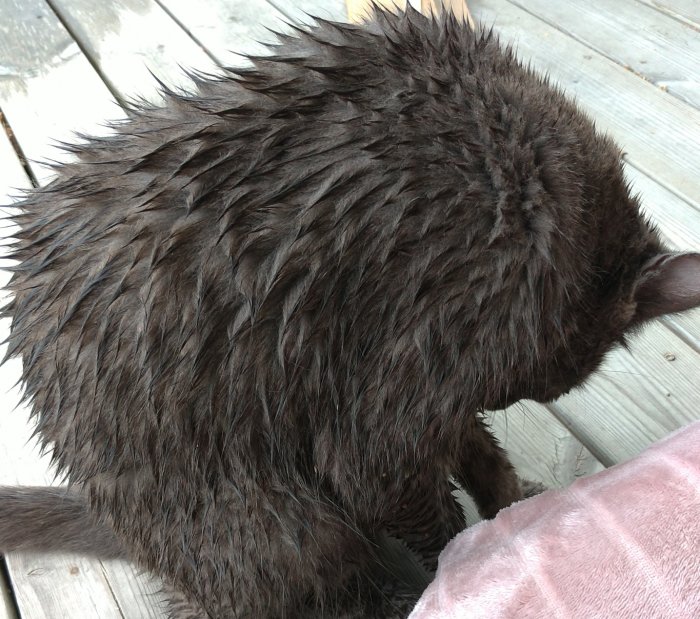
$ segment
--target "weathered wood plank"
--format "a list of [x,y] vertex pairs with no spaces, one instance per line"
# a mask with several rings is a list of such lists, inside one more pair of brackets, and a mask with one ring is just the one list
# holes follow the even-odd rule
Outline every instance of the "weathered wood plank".
[[700,357],[694,349],[672,333],[658,321],[647,326],[642,334],[632,339],[629,351],[617,350],[611,354],[598,373],[592,377],[585,388],[575,391],[550,406],[558,417],[591,451],[603,464],[608,465],[629,459],[654,441],[700,417],[697,401],[698,394],[697,383]]
[[518,55],[540,70],[548,72],[568,93],[575,95],[580,105],[594,116],[599,127],[609,132],[621,145],[634,165],[669,186],[700,209],[700,150],[696,147],[700,140],[700,111],[667,94],[584,45],[505,0],[483,0],[472,7],[476,17],[488,24],[493,23],[503,39],[516,44]]
[[154,0],[117,0],[98,4],[91,0],[49,0],[55,11],[106,82],[114,96],[123,101],[131,96],[144,96],[155,103],[161,99],[156,88],[156,81],[151,72],[169,86],[189,88],[191,84],[183,69],[192,68],[211,72],[216,66],[212,60]]
[[[75,42],[43,0],[0,0],[0,56],[3,74],[0,80],[0,105],[28,159],[62,158],[63,154],[58,150],[46,147],[50,140],[74,140],[74,131],[102,134],[107,130],[100,124],[106,119],[120,117],[122,114],[108,90],[93,70]],[[51,177],[51,172],[45,168],[36,167],[37,178],[44,181]]]
[[23,617],[30,619],[54,619],[58,617],[98,617],[102,619],[124,619],[124,615],[112,595],[99,561],[92,561],[72,555],[53,555],[48,559],[42,555],[30,553],[8,555],[17,601]]
[[123,561],[111,560],[101,562],[103,571],[108,581],[114,597],[118,604],[124,619],[166,619],[167,604],[163,594],[161,581],[149,573],[136,569],[130,564]]
[[309,16],[314,16],[334,21],[343,22],[348,22],[347,6],[343,0],[268,0],[266,1],[277,9],[280,13],[293,22],[310,23]]
[[[19,619],[15,611],[14,603],[14,598],[10,583],[5,578],[4,574],[0,571],[0,619]],[[0,561],[5,561],[1,558],[0,556]]]
[[638,1],[653,7],[679,20],[692,25],[700,29],[700,3],[696,0],[638,0]]
[[576,0],[561,0],[557,2],[546,0],[509,0],[514,4],[524,9],[607,57],[646,80],[695,106],[700,108],[700,36],[697,30],[649,7],[635,2],[621,2],[617,0],[590,0],[583,2]]
[[687,202],[656,182],[650,177],[631,166],[627,165],[625,169],[626,177],[631,183],[632,190],[639,194],[643,211],[659,229],[665,239],[670,242],[673,248],[680,250],[700,250],[700,211],[694,208]]
[[[12,201],[12,197],[20,193],[20,191],[29,185],[29,181],[5,131],[0,125],[0,206],[9,205]],[[9,241],[8,235],[14,228],[7,228],[3,226],[0,238],[0,247]],[[0,207],[0,218],[9,213],[9,210]],[[0,302],[1,304],[4,292],[0,286]],[[0,270],[0,277],[6,276]]]
[[543,483],[548,487],[565,487],[577,478],[604,469],[603,465],[555,418],[547,407],[531,401],[523,401],[503,411],[494,411],[487,414],[492,431],[509,454],[511,461],[521,477]]
[[160,4],[186,29],[195,40],[212,54],[220,64],[231,66],[240,66],[248,63],[241,54],[257,55],[270,53],[262,42],[274,42],[275,38],[266,28],[281,31],[285,30],[284,16],[265,0],[201,0],[195,3],[188,0],[159,0]]

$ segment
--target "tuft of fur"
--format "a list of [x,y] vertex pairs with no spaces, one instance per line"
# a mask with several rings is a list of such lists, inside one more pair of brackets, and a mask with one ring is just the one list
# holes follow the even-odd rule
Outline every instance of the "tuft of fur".
[[514,58],[489,32],[473,32],[452,18],[428,19],[411,10],[398,16],[378,11],[374,22],[363,27],[326,22],[281,38],[271,57],[255,58],[253,67],[196,79],[196,94],[167,93],[164,107],[134,108],[109,138],[89,138],[70,149],[77,161],[56,167],[57,179],[19,202],[11,301],[4,314],[12,319],[8,354],[23,359],[23,380],[41,439],[61,471],[87,496],[93,521],[109,527],[130,558],[160,575],[177,590],[172,617],[297,617],[310,607],[316,616],[386,616],[406,614],[422,587],[405,590],[367,575],[382,573],[378,541],[384,533],[404,541],[431,569],[441,548],[465,523],[452,495],[451,475],[472,494],[485,517],[523,496],[513,469],[481,421],[480,410],[504,407],[522,397],[547,401],[583,382],[624,334],[667,308],[659,289],[676,291],[673,312],[690,306],[689,296],[675,286],[679,269],[697,283],[697,259],[669,260],[649,271],[665,251],[623,179],[619,150],[558,90]]

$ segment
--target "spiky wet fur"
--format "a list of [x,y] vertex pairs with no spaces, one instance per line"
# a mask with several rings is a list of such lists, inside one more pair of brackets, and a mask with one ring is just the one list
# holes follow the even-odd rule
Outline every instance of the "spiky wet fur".
[[420,590],[387,601],[386,587],[371,577],[378,563],[375,540],[382,530],[404,540],[432,567],[442,545],[464,525],[447,480],[451,474],[473,494],[486,517],[522,495],[511,466],[477,414],[528,397],[547,401],[580,383],[634,322],[633,292],[644,262],[661,249],[623,181],[619,152],[563,94],[502,50],[492,33],[474,34],[450,17],[433,22],[410,10],[398,17],[380,12],[369,27],[329,23],[282,38],[272,57],[255,59],[253,68],[226,71],[220,78],[196,77],[196,94],[167,93],[164,107],[135,108],[110,138],[90,138],[71,149],[77,161],[56,167],[57,179],[18,203],[13,299],[4,314],[12,318],[8,355],[22,357],[24,382],[42,441],[71,482],[83,488],[96,521],[108,524],[133,560],[157,573],[181,593],[174,607],[207,617],[296,617],[311,604],[321,616],[405,614]]

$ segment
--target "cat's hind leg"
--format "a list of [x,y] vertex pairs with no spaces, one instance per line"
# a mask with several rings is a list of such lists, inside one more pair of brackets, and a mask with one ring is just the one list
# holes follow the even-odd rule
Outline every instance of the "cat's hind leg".
[[525,497],[522,485],[505,451],[491,433],[481,418],[475,416],[468,419],[471,426],[465,434],[468,438],[462,446],[458,455],[456,468],[453,472],[455,479],[474,500],[481,516],[488,519],[493,518],[500,510]]
[[320,617],[335,617],[339,605],[346,606],[348,590],[366,608],[374,608],[374,599],[385,600],[374,584],[356,576],[372,567],[376,550],[361,530],[332,502],[313,490],[267,479],[264,488],[249,480],[246,488],[240,479],[235,491],[222,484],[213,492],[205,479],[195,483],[172,477],[165,482],[169,487],[141,486],[137,495],[127,486],[96,501],[95,509],[106,515],[132,559],[159,576],[178,591],[171,605],[173,619],[230,619],[266,617],[271,619],[300,617],[303,609],[317,605]]

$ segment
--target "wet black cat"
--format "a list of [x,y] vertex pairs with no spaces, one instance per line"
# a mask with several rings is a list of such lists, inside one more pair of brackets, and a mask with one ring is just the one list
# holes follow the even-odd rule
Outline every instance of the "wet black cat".
[[[511,465],[480,422],[479,413],[525,398],[549,401],[584,381],[611,347],[646,319],[700,304],[700,256],[670,254],[642,216],[624,180],[618,149],[562,94],[520,63],[489,34],[474,34],[451,18],[432,21],[411,10],[400,17],[381,13],[367,28],[323,22],[316,28],[282,40],[272,56],[216,79],[197,79],[197,95],[170,94],[161,109],[134,109],[111,137],[90,140],[73,149],[78,161],[57,167],[57,180],[18,203],[13,300],[4,313],[12,318],[9,355],[23,358],[25,386],[42,440],[80,494],[5,489],[0,549],[31,545],[39,526],[71,513],[50,539],[32,545],[121,553],[158,574],[176,590],[173,617],[295,617],[303,615],[404,616],[421,591],[379,582],[377,540],[387,533],[402,540],[431,566],[443,544],[464,525],[447,480],[451,475],[468,489],[487,518],[523,495]],[[93,522],[99,540],[84,533]]]

